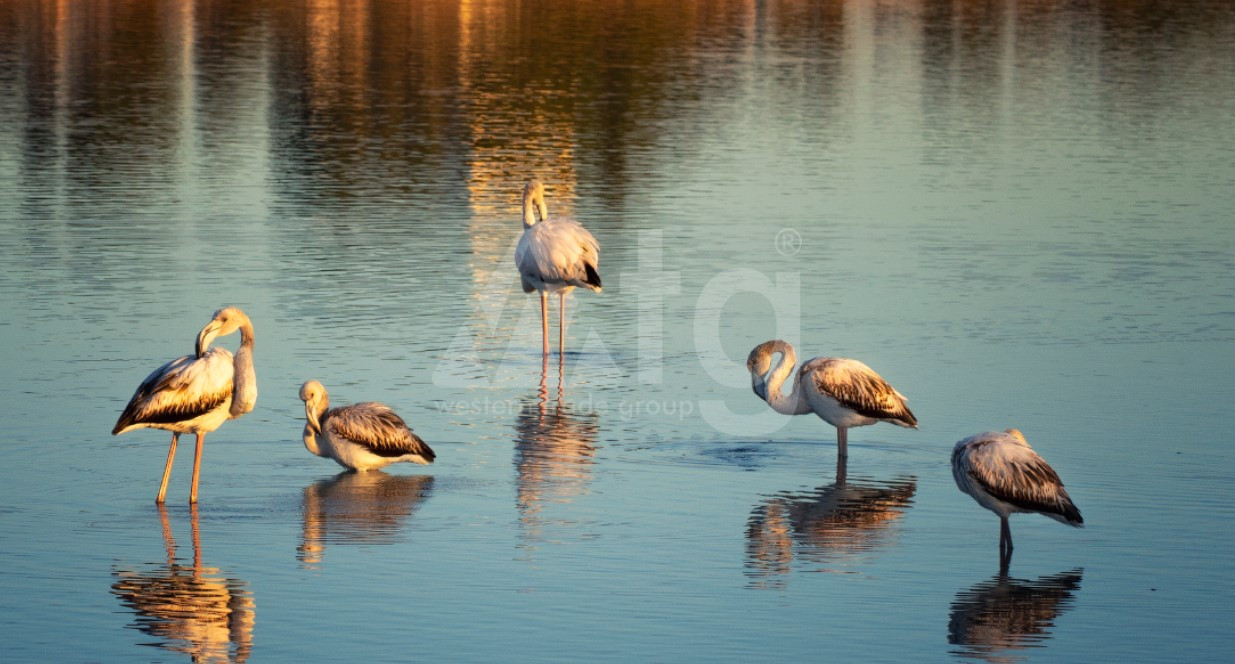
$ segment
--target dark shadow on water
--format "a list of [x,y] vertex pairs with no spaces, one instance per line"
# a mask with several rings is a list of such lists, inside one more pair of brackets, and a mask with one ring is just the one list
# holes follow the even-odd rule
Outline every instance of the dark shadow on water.
[[747,523],[746,540],[746,572],[752,588],[784,588],[791,571],[798,569],[813,571],[853,572],[852,566],[862,560],[865,554],[893,543],[897,520],[912,504],[916,488],[916,477],[904,476],[887,481],[859,478],[849,481],[844,460],[838,460],[836,482],[806,492],[783,492],[767,499],[755,506]]
[[958,593],[951,607],[948,626],[948,643],[963,647],[950,652],[959,657],[985,660],[992,662],[1016,662],[1028,659],[1028,653],[1015,652],[1044,646],[1057,617],[1072,607],[1075,593],[1080,589],[1083,570],[1078,569],[1030,580],[1016,579],[1002,573]]
[[432,493],[434,477],[429,475],[394,475],[379,471],[360,472],[346,471],[335,476],[310,484],[303,491],[303,527],[301,544],[297,548],[297,558],[304,566],[315,566],[322,563],[327,545],[334,544],[388,545],[397,542],[411,515]]
[[524,541],[543,540],[546,521],[543,510],[547,504],[568,503],[589,490],[599,428],[599,416],[595,413],[575,413],[564,395],[562,363],[558,363],[558,384],[552,400],[548,384],[548,358],[542,364],[541,380],[534,401],[527,401],[516,418],[515,446],[513,463],[516,471],[517,505]]
[[220,569],[203,564],[197,507],[191,507],[192,560],[179,558],[166,509],[160,505],[159,510],[166,553],[166,561],[129,567],[117,566],[113,568],[114,581],[110,589],[127,608],[134,612],[135,620],[128,626],[156,639],[143,644],[189,655],[194,662],[245,662],[253,647],[255,616],[255,601],[245,582],[225,576]]

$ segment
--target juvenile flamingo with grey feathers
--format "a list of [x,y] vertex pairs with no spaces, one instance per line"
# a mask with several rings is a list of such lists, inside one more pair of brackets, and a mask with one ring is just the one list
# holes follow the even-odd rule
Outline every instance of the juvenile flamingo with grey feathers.
[[386,405],[375,402],[364,402],[330,409],[328,393],[319,381],[311,380],[303,383],[299,395],[305,406],[307,423],[303,432],[303,440],[307,449],[315,455],[330,458],[343,467],[363,472],[398,462],[410,462],[423,465],[432,463],[436,456],[433,450],[408,427],[404,420]]
[[[906,404],[906,399],[868,366],[857,360],[841,358],[819,357],[805,362],[794,376],[792,393],[787,395],[782,390],[783,383],[796,365],[796,354],[793,346],[783,340],[772,340],[757,346],[749,355],[747,365],[752,377],[752,387],[756,395],[767,402],[777,412],[788,415],[813,413],[837,428],[838,456],[847,458],[847,430],[852,427],[869,425],[884,421],[903,427],[917,429],[917,420]],[[772,356],[779,353],[782,357],[775,368],[770,367]]]
[[540,291],[542,334],[542,350],[544,357],[549,354],[547,299],[548,293],[557,293],[559,297],[559,357],[564,352],[565,296],[579,286],[599,293],[603,288],[598,270],[600,244],[578,221],[568,218],[549,218],[544,196],[544,186],[533,178],[524,188],[523,213],[524,231],[516,247],[515,263],[519,271],[524,292]]
[[[196,447],[190,498],[190,504],[197,502],[201,458],[205,435],[219,427],[225,420],[237,418],[253,409],[258,394],[253,363],[254,332],[250,319],[239,308],[229,307],[216,311],[211,320],[198,334],[195,354],[178,358],[156,369],[139,386],[111,432],[116,435],[140,428],[157,428],[171,431],[173,435],[156,502],[163,503],[180,433],[196,434]],[[208,347],[215,338],[236,332],[241,331],[241,345],[235,356],[225,349]]]
[[1031,448],[1022,433],[1015,428],[1001,432],[985,432],[957,441],[951,459],[953,476],[958,488],[984,507],[999,516],[1001,521],[1000,548],[1001,568],[1007,569],[1013,547],[1008,518],[1013,513],[1038,513],[1076,528],[1083,525],[1082,516],[1065,489],[1056,471]]

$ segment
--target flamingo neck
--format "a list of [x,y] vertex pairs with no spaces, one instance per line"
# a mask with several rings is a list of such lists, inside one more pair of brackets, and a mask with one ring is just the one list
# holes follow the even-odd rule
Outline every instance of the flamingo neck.
[[809,408],[802,397],[802,392],[800,388],[801,376],[800,371],[794,375],[791,394],[785,394],[782,389],[785,381],[794,370],[796,363],[796,354],[791,346],[786,345],[777,349],[781,354],[781,359],[768,376],[767,389],[767,401],[772,408],[781,414],[794,415],[809,412]]
[[323,447],[328,444],[323,437],[322,445],[319,444],[314,426],[315,424],[320,430],[322,417],[327,409],[328,405],[328,398],[324,394],[321,401],[314,404],[311,416],[311,422],[307,423],[303,431],[303,441],[305,446],[308,451],[317,456],[324,457],[329,457],[328,453]]
[[543,194],[538,190],[530,189],[525,192],[523,206],[523,224],[526,230],[538,222],[537,214],[539,213],[539,221],[545,221],[548,217],[547,206],[544,201]]
[[241,347],[253,348],[255,343],[255,336],[253,327],[250,322],[246,322],[240,327],[241,337]]
[[233,359],[233,388],[232,403],[229,413],[231,419],[252,411],[255,406],[257,398],[257,384],[253,362],[254,335],[252,326],[246,322],[241,328],[242,342]]
[[316,435],[312,427],[306,424],[303,431],[303,441],[306,448],[309,452],[317,456],[326,456],[319,446]]

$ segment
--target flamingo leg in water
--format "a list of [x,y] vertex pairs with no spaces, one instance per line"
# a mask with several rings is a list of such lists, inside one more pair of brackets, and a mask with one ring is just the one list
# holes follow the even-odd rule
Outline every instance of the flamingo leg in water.
[[838,457],[847,458],[847,427],[837,427],[838,451]]
[[560,303],[559,310],[559,358],[564,358],[564,332],[566,323],[565,300],[565,291],[559,293],[559,299]]
[[190,497],[189,503],[194,505],[197,501],[197,497],[199,478],[200,465],[204,440],[204,433],[198,433],[196,436],[196,448]]
[[542,352],[543,356],[547,357],[549,353],[548,330],[547,307],[547,293],[540,291],[541,306],[542,338]]
[[1001,517],[1000,552],[1000,573],[1006,573],[1012,557],[1013,546],[1008,517]]
[[166,463],[156,501],[157,506],[164,504],[166,490],[173,465],[178,439],[179,433],[173,433],[172,439]]

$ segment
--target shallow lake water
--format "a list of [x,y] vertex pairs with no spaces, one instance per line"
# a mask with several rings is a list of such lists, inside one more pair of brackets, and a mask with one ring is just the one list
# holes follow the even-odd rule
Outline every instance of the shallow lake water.
[[[1222,424],[1235,394],[1235,12],[1227,2],[513,2],[273,0],[74,2],[0,3],[0,252],[3,440],[0,444],[0,648],[10,661],[904,661],[1215,661],[1235,635],[1232,434]],[[258,407],[206,436],[199,505],[187,506],[193,446],[182,442],[164,510],[153,503],[171,434],[156,429],[108,435],[136,386],[155,366],[191,351],[198,331],[220,305],[241,306],[255,322]],[[837,466],[834,429],[813,416],[781,417],[752,394],[744,359],[754,345],[779,336],[805,357],[861,358],[909,398],[921,430],[879,425],[850,430],[848,465]],[[1007,575],[998,573],[998,519],[955,489],[948,454],[960,437],[1017,426],[1060,474],[1086,519],[1079,531],[1033,514],[1012,517],[1016,552]],[[522,293],[512,262],[525,180],[544,180],[551,212],[577,216],[601,242],[604,291],[568,297],[567,353],[542,365],[538,298]],[[337,404],[376,400],[392,405],[439,454],[436,463],[356,476],[304,450],[299,384],[319,379]]]

